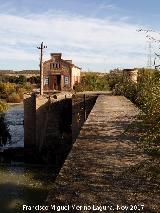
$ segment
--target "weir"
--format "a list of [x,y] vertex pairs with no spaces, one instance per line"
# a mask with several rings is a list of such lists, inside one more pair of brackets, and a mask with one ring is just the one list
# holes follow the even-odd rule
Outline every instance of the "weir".
[[[138,146],[134,131],[129,134],[125,132],[128,127],[136,118],[139,112],[139,110],[128,100],[124,97],[120,96],[103,95],[99,95],[93,108],[82,128],[67,158],[56,179],[44,205],[52,206],[50,204],[55,204],[57,206],[68,206],[68,212],[78,212],[81,206],[81,212],[92,211],[103,206],[107,212],[114,210],[121,212],[126,204],[128,209],[133,204],[143,204],[145,212],[152,212],[149,210],[153,209],[153,203],[151,198],[146,195],[146,191],[142,190],[144,182],[143,178],[141,179],[132,174],[128,177],[126,176],[130,169],[137,165],[147,158],[143,151]],[[142,206],[137,207],[142,210]],[[51,207],[48,212],[52,212]]]
[[25,159],[26,162],[34,162],[41,163],[39,162],[51,163],[55,165],[55,167],[60,168],[69,152],[73,144],[77,137],[82,126],[89,114],[97,98],[97,94],[74,94],[72,97],[72,94],[61,94],[50,96],[41,96],[33,94],[31,96],[25,97],[24,104],[24,137]]

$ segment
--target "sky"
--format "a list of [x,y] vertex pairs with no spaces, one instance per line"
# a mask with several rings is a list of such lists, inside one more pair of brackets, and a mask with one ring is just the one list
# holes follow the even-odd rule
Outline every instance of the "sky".
[[[90,0],[6,0],[0,0],[0,39],[1,43],[0,60],[0,69],[11,69],[15,70],[32,69],[39,69],[39,51],[37,47],[43,41],[48,48],[44,50],[44,60],[50,59],[50,52],[61,52],[64,59],[72,59],[75,64],[85,70],[102,71],[100,72],[108,71],[115,68],[124,68],[147,67],[148,44],[145,32],[137,32],[138,29],[150,29],[159,33],[159,21],[160,15],[159,11],[160,5],[160,0]],[[152,52],[158,49],[157,44],[152,44]],[[155,35],[160,36],[158,33]]]

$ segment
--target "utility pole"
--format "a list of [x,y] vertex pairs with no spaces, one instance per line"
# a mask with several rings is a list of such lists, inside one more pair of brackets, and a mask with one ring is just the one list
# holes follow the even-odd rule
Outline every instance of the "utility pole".
[[40,95],[43,95],[43,87],[44,83],[43,74],[43,51],[46,47],[47,49],[47,46],[44,46],[43,43],[44,42],[42,42],[40,47],[36,47],[39,49],[40,49]]
[[147,62],[147,66],[148,68],[152,68],[152,45],[150,39],[148,42],[148,49]]

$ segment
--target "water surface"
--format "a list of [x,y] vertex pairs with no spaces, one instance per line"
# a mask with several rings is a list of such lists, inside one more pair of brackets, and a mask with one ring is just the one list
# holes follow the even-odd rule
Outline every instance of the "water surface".
[[[15,162],[11,161],[13,162],[7,164],[3,163],[0,164],[0,213],[22,213],[22,205],[42,205],[46,198],[47,194],[53,183],[55,179],[55,171],[53,168],[42,165],[27,165],[22,162]],[[11,143],[4,146],[7,148],[20,147],[24,147],[24,131],[23,127],[24,111],[22,103],[21,105],[12,105],[6,113],[5,116],[5,122],[7,123],[11,137]]]
[[23,104],[17,104],[19,105],[14,104],[16,105],[11,105],[5,115],[5,122],[7,123],[9,130],[9,132],[11,136],[11,143],[6,145],[8,147],[24,147],[24,130],[23,125],[24,115],[24,111]]

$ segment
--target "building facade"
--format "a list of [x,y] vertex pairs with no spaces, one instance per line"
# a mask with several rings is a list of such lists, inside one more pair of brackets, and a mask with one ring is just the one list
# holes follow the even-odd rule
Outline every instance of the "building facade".
[[80,82],[80,78],[81,68],[80,68],[76,66],[72,63],[72,60],[66,60],[62,59],[62,54],[60,53],[51,53],[51,59],[46,61],[43,63],[44,79],[44,89],[47,90],[69,90],[73,89],[75,83],[77,82],[79,83]]

